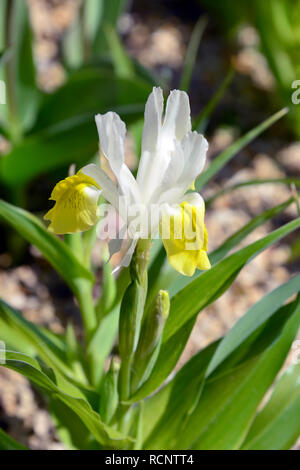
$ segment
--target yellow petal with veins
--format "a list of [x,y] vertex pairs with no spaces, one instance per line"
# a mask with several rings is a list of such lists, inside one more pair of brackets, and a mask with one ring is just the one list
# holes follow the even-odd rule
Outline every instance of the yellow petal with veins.
[[85,175],[79,171],[77,174],[68,177],[56,184],[52,192],[50,199],[56,201],[54,206],[44,217],[45,220],[50,220],[49,230],[57,234],[62,234],[80,232],[90,229],[98,220],[99,216],[98,201],[101,190],[100,186],[90,177]]
[[[170,265],[177,271],[188,276],[192,276],[197,268],[201,270],[205,270],[210,269],[211,265],[207,253],[207,231],[204,222],[204,206],[194,206],[184,201],[180,206],[180,212],[171,216],[164,220],[164,215],[160,225],[160,230],[164,246],[165,247]],[[162,228],[164,224],[170,224],[170,236],[165,238],[163,236],[164,232]]]

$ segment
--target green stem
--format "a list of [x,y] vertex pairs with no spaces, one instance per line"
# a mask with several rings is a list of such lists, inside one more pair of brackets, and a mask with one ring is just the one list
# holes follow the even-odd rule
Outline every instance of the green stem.
[[[79,305],[85,330],[86,338],[88,343],[92,333],[96,327],[97,323],[96,320],[96,316],[93,298],[93,282],[83,279],[79,279],[77,282],[77,290],[76,295]],[[82,239],[81,233],[76,233],[72,234],[66,234],[64,237],[65,242],[70,248],[79,261],[82,262],[84,257]]]
[[66,234],[64,235],[64,239],[65,243],[69,246],[75,256],[76,256],[81,262],[83,258],[82,243],[81,233],[75,233],[71,234]]
[[105,316],[111,312],[116,298],[117,292],[116,282],[113,274],[112,273],[112,267],[108,259],[109,257],[109,253],[106,245],[102,245],[102,290],[101,295],[98,300],[95,308],[98,321],[100,323]]
[[96,242],[97,238],[97,223],[94,227],[87,231],[82,234],[82,250],[83,262],[85,266],[89,269],[91,269],[91,254]]
[[130,407],[126,402],[130,395],[130,390],[131,386],[130,381],[132,361],[138,342],[143,314],[147,290],[147,269],[149,262],[150,240],[139,240],[131,262],[130,267],[131,282],[125,292],[121,305],[119,327],[119,351],[121,359],[121,366],[119,374],[118,386],[119,394],[119,404],[114,419],[118,424],[119,429],[123,429],[126,421],[127,413]]
[[129,397],[130,390],[130,386],[129,388],[130,380],[130,374],[131,368],[132,356],[126,358],[122,358],[122,361],[119,373],[119,389],[120,401],[122,401]]
[[79,279],[77,283],[77,291],[76,295],[79,305],[82,316],[86,337],[86,341],[88,345],[88,343],[97,325],[94,305],[92,292],[93,286],[91,282],[83,279]]

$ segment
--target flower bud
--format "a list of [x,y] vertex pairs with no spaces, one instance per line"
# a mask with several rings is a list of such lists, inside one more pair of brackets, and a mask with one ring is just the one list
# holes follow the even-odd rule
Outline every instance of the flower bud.
[[169,313],[170,305],[169,295],[167,291],[160,290],[157,296],[154,307],[147,315],[142,326],[139,342],[135,353],[132,370],[132,391],[133,393],[149,373],[153,367],[159,351],[163,329]]
[[122,359],[131,357],[134,351],[137,339],[137,326],[139,310],[139,296],[140,298],[139,286],[136,281],[132,281],[126,290],[124,296],[122,300],[120,311],[119,330],[119,350],[121,358]]

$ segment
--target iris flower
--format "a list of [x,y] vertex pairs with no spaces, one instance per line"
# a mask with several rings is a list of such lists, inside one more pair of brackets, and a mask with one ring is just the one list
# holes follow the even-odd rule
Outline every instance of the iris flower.
[[[88,164],[75,174],[61,181],[55,186],[50,199],[55,201],[54,207],[46,214],[45,219],[51,221],[48,229],[57,234],[74,233],[88,230],[98,222],[99,218],[98,200],[100,195],[117,211],[121,219],[127,224],[127,249],[121,264],[128,267],[139,237],[130,227],[131,218],[127,211],[135,205],[142,208],[147,217],[142,220],[147,221],[142,228],[143,236],[150,238],[159,231],[171,266],[180,273],[190,276],[198,269],[205,270],[211,268],[207,253],[207,232],[204,223],[205,206],[202,197],[195,191],[191,192],[193,183],[204,167],[208,145],[207,140],[191,128],[190,108],[188,95],[184,91],[175,90],[171,91],[166,104],[165,113],[163,94],[161,88],[154,88],[146,103],[141,156],[136,179],[124,162],[124,146],[126,131],[125,124],[116,113],[112,112],[96,116],[101,151],[108,162],[115,177],[115,182],[97,164]],[[120,243],[115,240],[110,252],[119,251]],[[158,207],[159,211],[153,217],[149,216],[151,207]]]

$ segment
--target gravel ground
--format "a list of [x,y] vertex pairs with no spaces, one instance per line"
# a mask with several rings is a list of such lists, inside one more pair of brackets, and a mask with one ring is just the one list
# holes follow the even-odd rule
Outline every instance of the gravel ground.
[[[209,27],[200,49],[198,62],[192,86],[192,108],[197,113],[211,94],[228,67],[228,60],[234,64],[238,74],[221,106],[216,112],[208,131],[210,144],[209,160],[233,141],[237,134],[237,126],[220,127],[219,122],[231,109],[237,114],[239,125],[247,130],[273,112],[269,97],[266,101],[267,107],[262,104],[266,92],[272,91],[274,83],[263,57],[253,49],[259,39],[252,28],[246,27],[240,32],[237,50],[230,57],[225,45],[213,26]],[[292,236],[282,242],[264,252],[244,268],[231,288],[219,299],[200,315],[181,360],[180,365],[197,351],[215,339],[225,334],[245,311],[265,294],[287,280],[297,267],[295,263],[289,263]],[[49,327],[53,332],[63,332],[68,321],[73,320],[80,336],[80,322],[78,310],[69,291],[31,246],[29,264],[13,267],[9,253],[1,253],[0,258],[0,296],[23,313],[26,318],[38,324]],[[169,77],[177,84],[192,26],[188,19],[184,24],[169,12],[158,11],[156,15],[138,8],[135,1],[134,11],[121,19],[120,27],[127,50],[143,64]],[[41,395],[32,389],[28,381],[15,372],[0,368],[0,426],[12,436],[33,449],[63,449],[56,435],[54,426]],[[217,182],[206,187],[203,195],[207,198],[225,184],[233,184],[249,178],[279,177],[294,174],[300,170],[300,142],[291,142],[285,129],[275,125],[272,131],[258,139],[239,155],[218,177]],[[76,0],[29,0],[35,35],[35,50],[40,85],[49,90],[56,87],[64,80],[65,74],[59,62],[59,40],[75,17],[80,2]],[[291,194],[290,187],[269,185],[240,189],[215,201],[207,211],[206,220],[209,236],[209,250],[213,249],[257,214],[287,199]],[[257,240],[285,222],[296,217],[296,207],[291,207],[283,214],[256,230],[244,241],[243,245]],[[290,363],[290,356],[285,364]]]

